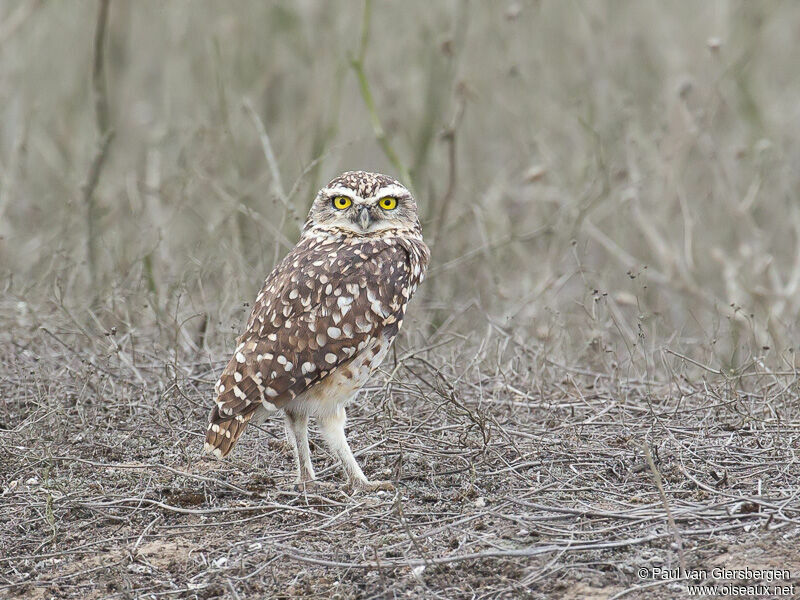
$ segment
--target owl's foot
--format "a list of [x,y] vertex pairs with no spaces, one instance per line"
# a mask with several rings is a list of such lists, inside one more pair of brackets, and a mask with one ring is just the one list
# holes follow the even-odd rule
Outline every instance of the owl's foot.
[[352,493],[387,491],[391,492],[396,490],[394,486],[390,481],[384,481],[378,480],[374,481],[364,480],[353,480],[347,484],[346,489]]

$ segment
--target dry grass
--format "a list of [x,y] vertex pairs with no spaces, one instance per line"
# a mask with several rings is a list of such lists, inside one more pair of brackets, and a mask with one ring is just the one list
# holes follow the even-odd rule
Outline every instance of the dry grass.
[[[111,0],[103,70],[94,59],[97,5],[28,2],[0,2],[0,502],[0,594],[37,598],[284,597],[592,598],[676,596],[683,583],[639,579],[637,569],[654,566],[788,568],[798,575],[800,406],[796,350],[800,314],[799,79],[800,6],[792,3],[418,3],[375,3],[367,20],[359,3],[139,3]],[[339,491],[303,495],[290,490],[291,460],[277,420],[246,436],[230,461],[211,461],[198,454],[212,386],[263,276],[294,241],[313,192],[330,177],[353,167],[403,174],[420,200],[434,261],[394,355],[353,408],[349,435],[369,474],[398,481],[398,493],[350,497]],[[338,482],[337,466],[316,448],[320,476]]]

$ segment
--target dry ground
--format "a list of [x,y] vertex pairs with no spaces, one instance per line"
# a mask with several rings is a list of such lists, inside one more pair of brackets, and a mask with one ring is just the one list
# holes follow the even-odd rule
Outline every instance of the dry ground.
[[[301,494],[291,487],[292,461],[278,418],[247,434],[230,460],[218,461],[200,456],[201,437],[213,378],[222,365],[196,356],[165,359],[170,353],[141,339],[131,351],[107,336],[104,354],[79,349],[80,336],[43,327],[29,337],[19,330],[0,358],[5,374],[0,392],[2,488],[0,552],[2,594],[33,598],[288,597],[590,598],[641,597],[640,586],[648,584],[647,597],[681,597],[681,583],[643,580],[636,573],[642,567],[735,568],[785,568],[800,573],[800,509],[797,456],[800,427],[796,373],[752,373],[735,378],[710,374],[691,381],[678,371],[669,383],[643,381],[550,362],[544,353],[512,341],[499,327],[490,327],[478,348],[455,336],[432,334],[427,347],[402,347],[351,410],[350,436],[369,475],[396,480],[397,492],[350,496],[340,489]],[[321,478],[341,484],[339,470],[317,445],[314,452]],[[654,479],[659,474],[673,526]]]
[[[413,0],[382,2],[111,0],[105,20],[95,1],[0,0],[0,598],[683,598],[687,582],[651,579],[653,568],[783,568],[800,584],[800,346],[800,2],[541,1]],[[277,419],[247,433],[230,459],[220,462],[199,455],[212,388],[265,274],[293,244],[314,193],[330,178],[349,168],[389,172],[414,188],[433,261],[392,356],[352,407],[348,434],[368,475],[395,480],[397,492],[351,497],[338,488],[305,494],[292,490],[291,458]],[[339,470],[318,444],[313,451],[320,476],[341,486]]]

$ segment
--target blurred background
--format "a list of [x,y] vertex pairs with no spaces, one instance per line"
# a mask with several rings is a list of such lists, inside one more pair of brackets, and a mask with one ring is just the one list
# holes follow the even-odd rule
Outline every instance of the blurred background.
[[456,339],[469,342],[495,361],[509,339],[554,361],[645,377],[687,358],[711,369],[740,372],[755,364],[794,368],[800,293],[800,147],[800,4],[793,2],[483,2],[460,0],[436,2],[110,2],[102,67],[92,79],[98,6],[96,2],[0,1],[0,309],[7,339],[58,320],[64,332],[154,338],[165,347],[224,359],[266,274],[297,239],[300,225],[318,188],[345,169],[385,171],[414,188],[433,255],[429,277],[413,306],[406,346]]

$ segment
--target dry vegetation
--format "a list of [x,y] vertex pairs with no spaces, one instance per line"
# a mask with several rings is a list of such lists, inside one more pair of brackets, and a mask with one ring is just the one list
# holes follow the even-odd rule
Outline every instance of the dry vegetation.
[[[787,568],[800,575],[800,392],[796,357],[800,308],[800,76],[800,4],[791,2],[377,2],[369,13],[357,2],[110,2],[106,31],[97,2],[0,1],[0,597],[61,598],[553,598],[681,597],[684,583],[639,578],[638,568],[653,566]],[[416,189],[434,262],[394,354],[352,408],[349,436],[368,474],[396,480],[397,494],[298,493],[290,486],[292,462],[277,419],[246,435],[229,461],[208,460],[199,453],[212,387],[264,275],[297,238],[299,224],[316,189],[339,171],[356,168],[394,173]],[[320,477],[339,482],[340,472],[319,446],[314,451]]]

